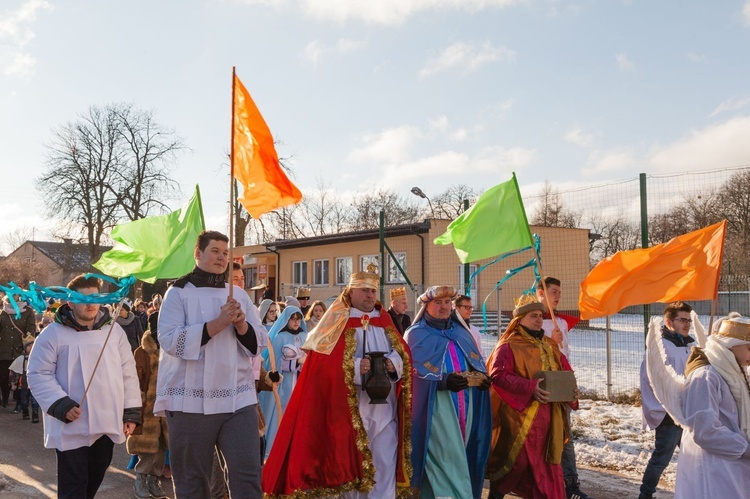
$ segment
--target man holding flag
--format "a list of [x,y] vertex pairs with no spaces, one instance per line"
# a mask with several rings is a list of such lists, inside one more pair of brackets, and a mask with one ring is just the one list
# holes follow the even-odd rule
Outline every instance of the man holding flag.
[[248,431],[258,427],[256,404],[255,376],[252,361],[267,344],[267,335],[256,308],[243,290],[235,286],[233,298],[228,297],[230,285],[225,282],[228,259],[228,238],[219,232],[203,231],[198,237],[194,253],[196,266],[193,271],[177,280],[167,292],[159,315],[160,367],[154,413],[166,416],[170,434],[170,458],[176,497],[210,497],[209,480],[215,446],[221,453],[227,465],[230,494],[234,497],[258,498],[262,496],[260,485],[260,456],[258,431]]

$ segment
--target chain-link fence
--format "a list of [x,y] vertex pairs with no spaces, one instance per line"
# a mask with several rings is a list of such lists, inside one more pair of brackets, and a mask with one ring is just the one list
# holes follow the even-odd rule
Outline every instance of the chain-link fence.
[[[679,235],[708,226],[725,218],[729,221],[719,296],[714,315],[725,315],[732,309],[750,315],[750,257],[747,250],[750,245],[750,167],[716,171],[665,175],[642,175],[621,181],[564,190],[546,184],[541,193],[527,194],[523,199],[532,230],[540,236],[542,260],[541,273],[561,279],[563,290],[558,312],[578,317],[577,303],[581,280],[596,263],[617,252],[663,243]],[[406,287],[411,317],[417,310],[417,297],[430,285],[453,285],[463,294],[466,266],[459,264],[452,248],[434,246],[432,240],[445,230],[449,220],[430,220],[422,223],[385,228],[385,240],[391,252],[384,251],[383,259],[377,230],[365,231],[276,243],[282,255],[280,290],[282,296],[293,296],[299,286],[310,287],[312,300],[331,300],[342,291],[351,273],[364,270],[372,263],[380,269],[380,259],[385,262],[382,298],[387,307],[391,288]],[[639,370],[644,350],[646,325],[650,316],[663,313],[663,303],[631,307],[612,317],[580,322],[570,333],[572,351],[570,360],[583,391],[602,397],[614,397],[635,392],[639,387]],[[469,291],[476,308],[472,322],[485,332],[483,347],[486,354],[490,353],[512,312],[514,298],[534,283],[532,269],[523,270],[497,290],[492,291],[507,269],[518,267],[534,256],[527,252],[509,258],[480,274]],[[711,302],[691,302],[707,327],[711,318]],[[486,329],[479,308],[486,298],[488,312]],[[470,274],[487,261],[469,264]]]

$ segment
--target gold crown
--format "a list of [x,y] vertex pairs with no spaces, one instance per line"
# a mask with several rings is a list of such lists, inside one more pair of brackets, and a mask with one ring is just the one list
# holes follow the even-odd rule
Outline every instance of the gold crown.
[[406,291],[404,287],[398,287],[390,290],[390,298],[392,301],[399,298],[405,298],[406,296]]
[[739,318],[735,319],[726,319],[722,321],[719,330],[716,334],[722,336],[738,339],[742,341],[750,342],[750,323],[746,322],[748,318],[741,318],[745,320],[738,320]]
[[545,311],[545,306],[537,300],[535,295],[525,293],[515,300],[515,307],[513,313],[513,317],[523,315],[533,310]]
[[309,287],[301,287],[296,290],[296,298],[309,298],[310,296],[310,291],[311,291]]
[[379,282],[380,278],[376,273],[370,272],[359,272],[351,274],[350,279],[348,286],[350,288],[362,288],[379,289]]

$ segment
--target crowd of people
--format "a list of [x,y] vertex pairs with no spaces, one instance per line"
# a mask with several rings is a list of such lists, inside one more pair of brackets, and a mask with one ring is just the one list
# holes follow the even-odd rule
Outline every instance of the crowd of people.
[[[228,238],[217,231],[203,231],[195,244],[195,269],[172,283],[165,295],[107,306],[71,301],[53,304],[37,325],[35,312],[24,303],[17,303],[20,317],[7,296],[0,317],[0,383],[3,408],[13,401],[24,419],[44,420],[44,446],[56,450],[59,498],[95,497],[117,444],[125,443],[135,474],[134,493],[137,498],[165,498],[163,480],[171,480],[175,498],[263,497],[363,497],[480,498],[487,478],[490,499],[512,493],[525,498],[588,499],[580,488],[569,415],[578,408],[578,389],[563,390],[553,384],[554,374],[571,376],[569,332],[576,320],[556,312],[562,291],[559,279],[544,277],[535,295],[526,293],[516,301],[512,319],[487,358],[482,348],[482,335],[471,323],[473,300],[447,285],[430,286],[419,297],[412,321],[405,288],[391,289],[388,309],[377,300],[381,285],[377,273],[354,272],[343,292],[330,305],[310,299],[310,289],[302,287],[281,302],[265,297],[256,307],[245,291],[242,267],[228,262]],[[666,307],[660,338],[665,350],[663,363],[685,377],[679,409],[665,404],[645,359],[641,375],[644,424],[655,431],[655,447],[644,474],[639,498],[652,498],[662,472],[680,442],[677,497],[744,497],[750,468],[750,387],[746,373],[750,360],[750,320],[732,315],[718,322],[704,348],[692,348],[690,306],[676,302]],[[70,281],[67,288],[85,296],[101,290],[100,279],[81,275]]]

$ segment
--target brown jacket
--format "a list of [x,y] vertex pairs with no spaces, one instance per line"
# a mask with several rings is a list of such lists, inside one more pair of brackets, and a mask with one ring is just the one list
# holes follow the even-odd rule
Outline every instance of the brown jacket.
[[167,427],[165,418],[154,416],[154,404],[156,396],[156,386],[158,370],[159,350],[149,330],[143,334],[140,347],[135,350],[134,355],[141,391],[142,400],[141,415],[143,424],[137,427],[133,435],[129,436],[126,443],[128,454],[149,454],[158,452],[160,445],[167,445],[168,439]]

